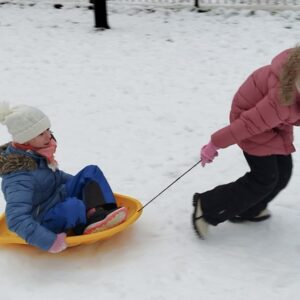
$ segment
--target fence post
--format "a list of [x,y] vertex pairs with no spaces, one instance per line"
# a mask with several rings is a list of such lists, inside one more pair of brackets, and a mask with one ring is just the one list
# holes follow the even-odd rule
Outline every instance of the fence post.
[[107,17],[107,9],[106,0],[93,0],[94,7],[95,23],[95,27],[98,28],[104,29],[108,29],[110,28],[108,24]]

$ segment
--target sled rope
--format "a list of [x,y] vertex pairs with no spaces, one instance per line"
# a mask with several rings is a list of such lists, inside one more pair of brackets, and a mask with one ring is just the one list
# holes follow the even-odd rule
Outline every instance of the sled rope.
[[191,167],[176,179],[164,189],[154,197],[138,210],[138,212],[142,210],[148,205],[152,202],[168,189],[179,180],[185,175],[198,165],[201,161],[200,159],[198,162]]

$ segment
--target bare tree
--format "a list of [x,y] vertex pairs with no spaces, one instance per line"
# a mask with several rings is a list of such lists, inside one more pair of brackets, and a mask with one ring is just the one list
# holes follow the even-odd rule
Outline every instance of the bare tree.
[[107,9],[106,0],[94,0],[90,1],[94,4],[95,24],[96,29],[97,28],[104,29],[110,29],[107,18]]

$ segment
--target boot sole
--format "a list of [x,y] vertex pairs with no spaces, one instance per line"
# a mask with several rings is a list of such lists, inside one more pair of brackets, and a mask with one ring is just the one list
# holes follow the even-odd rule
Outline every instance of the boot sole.
[[126,207],[122,207],[114,211],[105,218],[105,219],[90,225],[84,230],[83,234],[88,234],[95,233],[107,230],[116,226],[122,223],[126,220],[128,215],[128,211]]
[[254,218],[256,217],[252,218],[238,218],[238,217],[230,219],[228,220],[232,223],[240,223],[249,222],[253,222],[255,223],[264,221],[270,218],[271,216],[272,215],[268,215],[260,217]]

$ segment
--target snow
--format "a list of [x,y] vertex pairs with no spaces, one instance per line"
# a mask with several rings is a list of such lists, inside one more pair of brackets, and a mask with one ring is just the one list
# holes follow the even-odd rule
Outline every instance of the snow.
[[[52,128],[59,143],[57,154],[61,169],[74,174],[87,164],[97,164],[102,168],[114,191],[136,197],[143,205],[198,161],[200,147],[208,141],[211,133],[227,124],[232,96],[243,81],[254,69],[270,62],[273,56],[299,42],[300,12],[290,11],[275,13],[260,11],[218,9],[205,13],[198,13],[187,8],[175,9],[109,4],[109,22],[112,30],[96,32],[93,28],[93,13],[85,7],[66,6],[59,10],[42,3],[34,6],[0,5],[0,99],[16,104],[26,104],[37,106],[48,114],[52,121]],[[220,152],[214,163],[203,168],[199,165],[144,209],[141,218],[127,230],[104,242],[72,248],[60,254],[52,255],[30,247],[0,246],[1,300],[72,299],[143,299],[147,300],[184,299],[226,300],[299,299],[300,264],[300,214],[299,195],[300,163],[298,155],[294,155],[294,174],[288,187],[271,205],[272,219],[259,224],[232,224],[227,222],[211,228],[207,241],[199,240],[191,227],[192,195],[237,178],[248,170],[239,148],[233,146]],[[0,127],[0,141],[3,145],[10,139],[5,127]],[[299,130],[295,130],[295,145],[299,147]],[[1,194],[1,211],[6,206]]]

